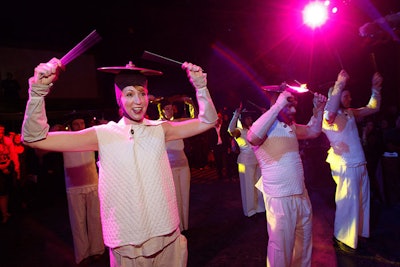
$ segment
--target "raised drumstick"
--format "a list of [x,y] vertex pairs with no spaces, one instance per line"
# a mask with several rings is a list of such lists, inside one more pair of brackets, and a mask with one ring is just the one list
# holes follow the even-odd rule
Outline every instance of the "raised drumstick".
[[95,44],[99,42],[101,39],[100,35],[94,30],[79,43],[68,52],[60,59],[61,63],[65,66],[73,60],[82,54]]

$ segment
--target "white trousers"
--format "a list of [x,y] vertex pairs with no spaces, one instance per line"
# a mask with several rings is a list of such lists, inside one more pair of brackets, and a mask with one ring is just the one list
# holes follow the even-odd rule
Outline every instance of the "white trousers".
[[368,175],[366,165],[362,165],[357,167],[335,166],[331,165],[332,176],[336,184],[336,190],[335,197],[336,207],[334,227],[334,236],[340,241],[352,248],[357,248],[358,242],[358,236],[360,236],[368,238],[370,229],[369,221],[370,219],[370,188]]
[[189,165],[185,166],[172,168],[172,172],[174,181],[175,188],[180,221],[180,231],[188,230],[189,220],[189,210],[190,188],[190,178],[191,178]]
[[263,197],[261,192],[254,186],[261,177],[261,171],[258,164],[248,164],[238,163],[238,170],[240,182],[241,195],[242,205],[244,215],[248,217],[252,216],[257,213],[264,212],[265,208]]
[[312,245],[312,206],[306,189],[303,194],[285,197],[269,197],[264,195],[266,211],[268,236],[269,236],[267,252],[267,266],[276,267],[311,267]]
[[103,254],[105,249],[102,233],[102,228],[100,216],[100,207],[97,188],[97,185],[89,185],[91,186],[86,186],[70,188],[67,189],[68,209],[71,228],[73,238],[75,258],[76,263],[78,263],[90,256]]
[[161,250],[153,255],[149,256],[140,256],[133,258],[127,256],[123,256],[117,253],[117,251],[111,248],[109,252],[110,258],[110,267],[168,267],[172,266],[177,267],[187,267],[187,262],[188,256],[187,241],[186,236],[181,235]]

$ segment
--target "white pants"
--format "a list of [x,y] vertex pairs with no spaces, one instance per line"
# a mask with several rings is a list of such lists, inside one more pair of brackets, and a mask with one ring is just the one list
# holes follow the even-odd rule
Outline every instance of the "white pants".
[[335,166],[331,165],[332,176],[336,184],[336,190],[335,197],[336,207],[334,227],[334,236],[340,241],[352,248],[357,248],[358,242],[358,236],[369,238],[370,202],[370,194],[369,179],[366,166],[362,165],[357,167]]
[[187,265],[188,254],[187,245],[187,239],[182,235],[181,235],[161,250],[153,255],[149,256],[140,256],[133,258],[127,256],[123,256],[117,253],[117,251],[113,249],[110,249],[110,267],[135,267],[139,266],[144,267],[168,267],[172,266],[177,267],[186,267]]
[[68,206],[71,229],[73,237],[75,260],[77,264],[89,256],[103,254],[105,249],[102,233],[102,228],[100,216],[100,207],[97,188],[97,185],[86,186],[70,188],[67,189]]
[[261,171],[257,164],[248,164],[238,163],[238,168],[240,183],[241,195],[243,212],[245,216],[249,217],[255,214],[260,212],[264,212],[265,210],[264,202],[262,194],[255,186],[255,185],[261,176]]
[[269,237],[267,253],[267,266],[278,267],[311,267],[312,245],[312,207],[306,189],[303,194],[285,197],[269,197],[264,195],[267,221],[267,228]]
[[189,165],[185,166],[179,167],[173,167],[172,170],[176,194],[177,201],[180,220],[180,231],[188,230],[189,214],[189,210],[190,188],[190,178],[191,178]]

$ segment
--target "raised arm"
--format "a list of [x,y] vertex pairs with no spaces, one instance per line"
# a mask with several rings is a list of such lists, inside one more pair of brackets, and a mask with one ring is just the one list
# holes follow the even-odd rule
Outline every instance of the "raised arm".
[[375,113],[379,111],[380,110],[381,100],[381,93],[383,78],[380,73],[377,72],[373,74],[372,81],[372,87],[371,91],[372,91],[370,99],[367,105],[364,107],[353,109],[353,113],[356,118],[364,117]]
[[240,105],[234,112],[231,120],[228,127],[228,132],[232,137],[236,138],[240,137],[241,134],[239,128],[238,130],[237,125],[238,119],[242,110],[242,103],[240,103]]
[[307,125],[296,125],[296,134],[298,139],[305,139],[314,138],[318,137],[322,130],[322,123],[324,108],[327,101],[327,99],[324,95],[316,93],[314,93],[313,106],[313,115]]
[[48,62],[39,64],[34,71],[34,76],[29,79],[29,97],[26,108],[22,129],[22,138],[25,143],[34,142],[46,138],[49,128],[46,115],[44,98],[50,91],[53,84],[58,78],[58,76],[62,67],[61,63],[58,59],[54,58]]
[[349,76],[345,70],[341,70],[338,76],[332,91],[329,96],[325,108],[324,114],[324,118],[330,125],[335,120],[340,104],[341,98],[341,94],[346,85],[347,82],[349,78]]
[[200,67],[191,63],[186,62],[181,65],[186,72],[189,79],[196,91],[196,96],[199,108],[199,113],[197,118],[180,122],[170,122],[162,123],[166,134],[166,140],[180,139],[190,137],[201,133],[213,127],[218,118],[216,110],[207,87],[207,76]]
[[72,151],[95,150],[97,149],[97,139],[95,129],[91,128],[78,132],[59,132],[49,133],[49,127],[46,114],[45,105],[45,97],[49,92],[54,83],[57,79],[63,67],[59,59],[53,58],[49,62],[39,64],[34,71],[34,76],[29,79],[29,97],[26,108],[21,132],[24,144],[34,148],[38,148],[46,150],[57,151]]
[[271,108],[258,118],[253,124],[250,128],[247,135],[247,139],[249,143],[256,146],[260,145],[264,142],[267,137],[268,132],[276,120],[280,111],[289,103],[288,99],[294,95],[287,91],[283,91],[279,96],[276,101],[271,107]]

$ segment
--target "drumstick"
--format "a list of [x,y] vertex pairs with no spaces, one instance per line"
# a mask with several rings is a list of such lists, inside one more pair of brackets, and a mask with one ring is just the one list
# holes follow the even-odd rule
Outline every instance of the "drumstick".
[[339,62],[340,66],[343,71],[344,68],[343,63],[339,53],[338,50],[335,50],[335,54]]
[[165,57],[161,55],[147,51],[144,51],[142,58],[145,59],[150,60],[155,62],[168,64],[177,65],[181,66],[183,63],[167,57]]
[[373,66],[375,72],[378,72],[377,62],[376,61],[375,54],[373,53],[370,54],[371,58],[371,59]]
[[99,34],[94,30],[79,43],[68,52],[60,59],[61,63],[65,66],[66,65],[76,58],[82,54],[95,44],[101,40],[101,38]]
[[249,100],[247,100],[248,103],[255,107],[262,112],[266,111],[265,110],[265,108],[263,108],[253,102]]

